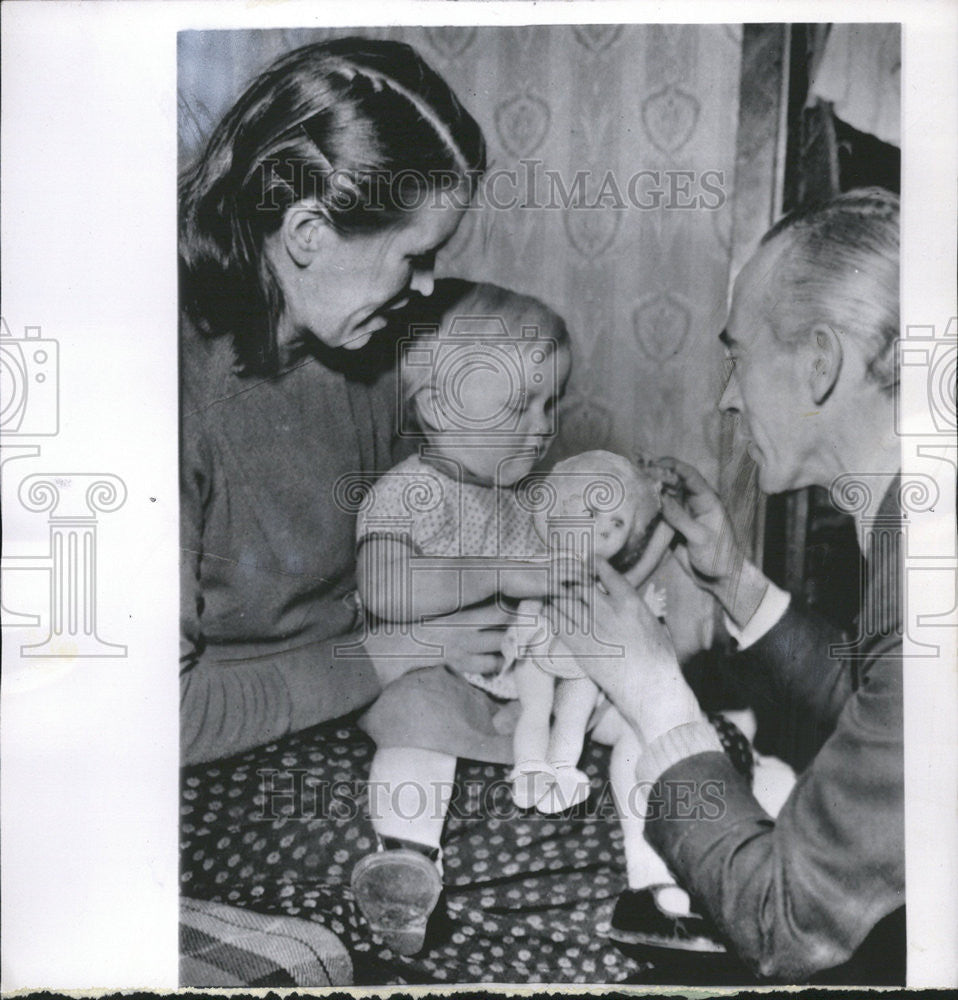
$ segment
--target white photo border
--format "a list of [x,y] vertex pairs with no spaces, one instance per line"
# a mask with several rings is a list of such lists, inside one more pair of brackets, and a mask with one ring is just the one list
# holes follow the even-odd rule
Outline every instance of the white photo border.
[[[2,712],[3,989],[177,988],[178,592],[176,189],[176,36],[181,29],[383,24],[890,21],[903,22],[903,181],[902,318],[918,337],[954,335],[958,142],[958,6],[947,1],[863,0],[698,2],[442,3],[204,2],[21,2],[3,4],[2,233],[2,312],[13,334],[33,328],[59,366],[58,419],[16,452],[4,441],[4,464],[42,458],[35,471],[100,481],[97,509],[100,603],[97,626],[103,646],[57,662],[23,658],[5,642]],[[958,984],[957,670],[955,609],[942,607],[941,573],[956,564],[922,560],[908,567],[907,633],[940,646],[938,657],[908,660],[905,675],[909,987],[938,987]],[[909,540],[923,553],[954,551],[954,443],[920,433],[903,437],[905,471],[934,475],[942,492],[933,513],[911,517]],[[27,510],[5,503],[5,556],[43,549],[50,525]],[[928,405],[921,396],[905,400],[910,413]],[[939,618],[919,620],[930,608]]]

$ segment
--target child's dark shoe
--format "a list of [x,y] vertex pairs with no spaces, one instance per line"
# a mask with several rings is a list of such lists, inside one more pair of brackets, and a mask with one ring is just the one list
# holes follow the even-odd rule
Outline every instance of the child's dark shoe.
[[662,891],[674,886],[656,885],[637,890],[627,890],[619,896],[612,916],[609,937],[618,943],[629,945],[639,945],[649,949],[724,954],[727,950],[718,938],[715,928],[707,918],[693,912],[683,914],[671,911],[660,903],[659,896]]
[[437,905],[442,889],[442,882],[436,863],[418,850],[401,848],[384,850],[366,856],[357,863],[352,873],[351,884],[355,899],[372,932],[378,936],[393,950],[403,955],[414,955],[423,948],[428,919]]

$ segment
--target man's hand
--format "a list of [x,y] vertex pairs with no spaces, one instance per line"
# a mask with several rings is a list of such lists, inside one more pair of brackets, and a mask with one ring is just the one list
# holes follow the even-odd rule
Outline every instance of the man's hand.
[[666,480],[662,495],[663,517],[683,538],[675,552],[676,558],[697,585],[715,596],[738,627],[744,627],[757,609],[768,586],[768,580],[747,561],[737,542],[731,521],[719,497],[695,468],[674,458],[662,458],[656,464],[670,474]]
[[649,742],[673,727],[701,719],[701,712],[694,695],[684,679],[669,635],[627,580],[610,567],[606,560],[596,559],[596,568],[605,592],[595,585],[570,591],[547,609],[562,641],[575,656],[580,667],[601,687],[644,742]]
[[636,590],[653,574],[666,557],[675,534],[674,528],[664,520],[661,520],[654,530],[645,550],[636,564],[624,574],[626,578]]

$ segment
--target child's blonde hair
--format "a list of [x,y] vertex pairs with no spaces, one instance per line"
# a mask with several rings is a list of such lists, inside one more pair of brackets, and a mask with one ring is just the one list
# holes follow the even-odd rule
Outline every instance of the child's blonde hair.
[[[461,336],[465,341],[487,339],[493,342],[503,340],[553,342],[554,350],[569,343],[569,334],[563,318],[538,299],[494,284],[474,282],[456,278],[447,278],[436,281],[433,293],[429,299],[429,316],[435,319],[421,323],[421,335],[439,344],[449,344]],[[413,400],[419,391],[431,385],[432,370],[427,365],[407,363],[412,353],[407,349],[415,345],[415,339],[407,342],[401,355],[400,366],[403,396],[408,401]]]

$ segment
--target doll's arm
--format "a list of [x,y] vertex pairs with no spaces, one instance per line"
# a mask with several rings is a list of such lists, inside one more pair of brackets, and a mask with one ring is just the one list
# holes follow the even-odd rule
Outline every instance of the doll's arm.
[[635,589],[644,583],[659,566],[668,552],[675,533],[673,528],[664,521],[660,522],[653,532],[650,540],[638,562],[623,575]]
[[503,639],[502,650],[505,670],[514,663],[526,657],[545,652],[552,638],[550,622],[542,615],[544,602],[537,599],[523,599],[516,609],[517,620],[507,629]]

